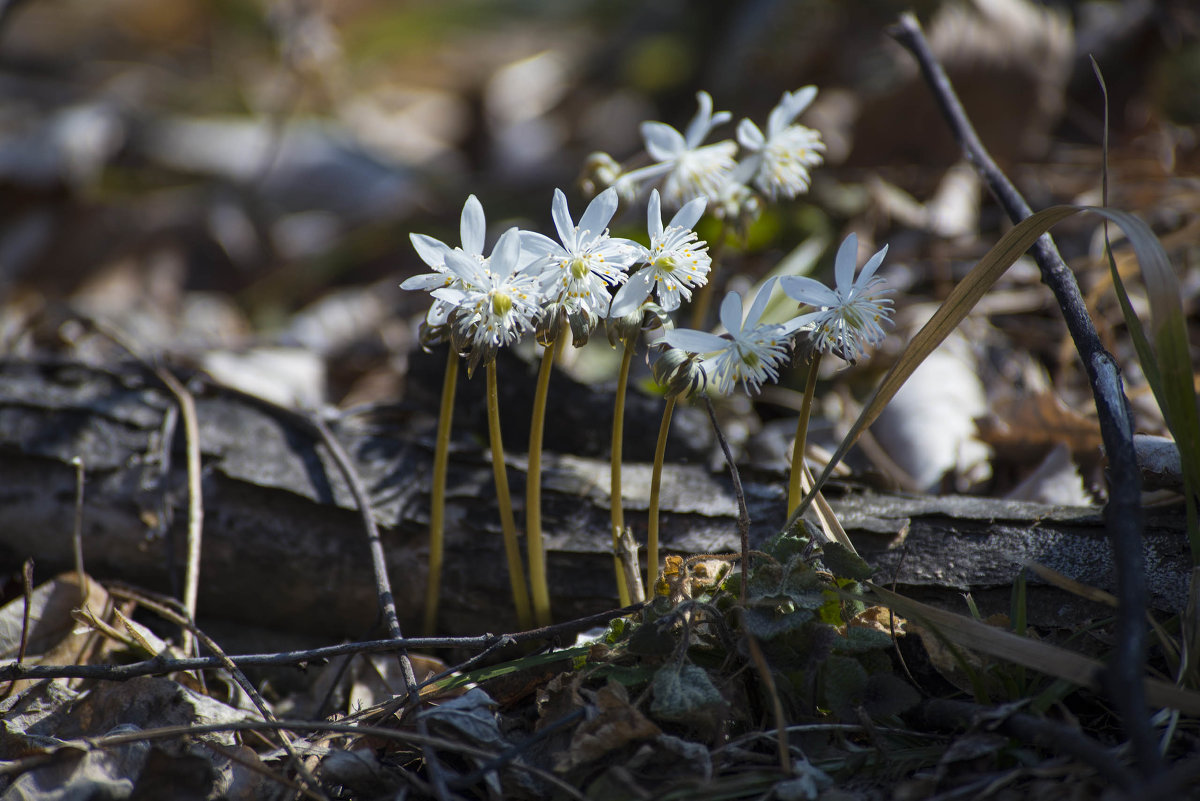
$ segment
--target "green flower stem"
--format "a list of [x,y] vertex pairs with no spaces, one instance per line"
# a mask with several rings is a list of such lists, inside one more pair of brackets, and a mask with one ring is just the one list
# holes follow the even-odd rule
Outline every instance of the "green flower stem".
[[810,365],[797,425],[789,479],[788,508],[789,515],[794,511],[804,497],[804,493],[801,487],[806,445],[806,440],[812,405],[821,357],[821,351],[815,351]]
[[622,465],[624,409],[630,367],[634,349],[631,342],[626,342],[619,371],[612,427],[610,501],[615,576],[616,576],[619,601],[622,607],[629,605],[631,601],[627,578],[619,553],[621,534],[624,528],[622,493]]
[[676,400],[675,394],[667,397],[658,436],[652,472],[649,502],[647,553],[647,574],[646,591],[648,596],[653,596],[659,564],[658,550],[659,546],[659,504],[662,466],[664,461],[666,442]]
[[538,377],[531,420],[526,491],[526,531],[534,614],[538,626],[550,625],[551,620],[550,604],[541,521],[541,459],[549,380],[553,364],[558,358],[565,335],[565,331],[559,331],[552,344],[544,349]]
[[436,630],[441,578],[444,556],[444,528],[446,483],[449,445],[458,372],[459,355],[451,345],[448,352],[443,385],[434,456],[431,497],[429,561],[425,605],[424,630],[427,636],[433,636]]
[[487,398],[489,437],[496,488],[511,586],[519,625],[524,630],[533,626],[526,580],[518,543],[505,465],[498,407],[498,393],[495,360],[487,362]]

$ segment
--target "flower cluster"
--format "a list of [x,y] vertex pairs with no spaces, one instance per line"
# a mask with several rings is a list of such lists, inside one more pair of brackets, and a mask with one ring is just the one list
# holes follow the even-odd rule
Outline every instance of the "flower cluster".
[[785,92],[777,106],[769,114],[765,132],[749,119],[743,118],[736,128],[736,141],[728,139],[705,145],[713,130],[733,117],[728,111],[713,112],[713,100],[707,92],[697,93],[698,110],[683,133],[666,123],[649,121],[640,126],[646,152],[654,163],[625,172],[609,154],[595,153],[589,160],[591,178],[597,183],[614,186],[625,199],[634,199],[646,185],[660,185],[664,202],[675,209],[694,199],[704,198],[714,216],[744,222],[756,216],[763,200],[791,199],[808,190],[811,170],[823,162],[825,146],[819,133],[794,121],[816,98],[817,89],[811,85],[794,92]]
[[857,237],[851,233],[840,247],[835,260],[835,289],[809,277],[788,276],[777,281],[788,296],[814,309],[781,323],[766,323],[761,321],[777,279],[771,278],[761,286],[743,320],[743,299],[737,292],[728,292],[720,308],[720,320],[727,333],[723,335],[681,328],[667,332],[662,339],[667,346],[698,356],[706,382],[720,394],[730,394],[740,383],[747,392],[757,392],[764,382],[778,380],[780,366],[789,358],[796,336],[806,336],[809,347],[854,361],[870,346],[878,344],[884,336],[882,325],[889,322],[891,300],[882,296],[888,291],[876,273],[886,254],[886,246],[869,259],[856,279]]
[[[661,311],[675,311],[706,280],[711,265],[706,245],[693,230],[705,209],[703,198],[688,203],[664,226],[657,190],[650,195],[647,213],[650,246],[609,235],[608,227],[619,203],[616,189],[610,188],[593,198],[576,225],[563,192],[556,189],[550,212],[559,240],[538,233],[512,228],[502,235],[489,255],[484,255],[485,217],[481,203],[472,194],[465,204],[461,219],[462,247],[452,247],[432,237],[413,233],[410,238],[419,256],[434,271],[407,279],[401,285],[404,289],[429,291],[434,299],[425,321],[425,328],[437,334],[424,336],[422,341],[448,337],[459,352],[469,354],[471,369],[494,358],[497,349],[515,342],[534,329],[546,334],[542,341],[552,340],[564,326],[570,326],[576,344],[582,344],[600,319],[630,315],[656,294]],[[609,291],[619,286],[615,299]],[[631,268],[645,265],[630,276]]]

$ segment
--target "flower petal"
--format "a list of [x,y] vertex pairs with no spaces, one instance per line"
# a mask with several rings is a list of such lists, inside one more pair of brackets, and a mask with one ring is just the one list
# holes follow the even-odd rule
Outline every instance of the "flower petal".
[[767,130],[768,136],[774,136],[785,128],[810,105],[817,95],[817,90],[815,86],[810,85],[793,92],[785,92],[779,103],[772,111],[769,116]]
[[835,270],[836,286],[838,294],[843,297],[849,292],[853,284],[854,273],[857,262],[858,243],[856,234],[850,233],[839,248],[835,258]]
[[463,209],[460,222],[460,233],[463,250],[472,255],[482,256],[485,242],[486,226],[484,211],[480,201],[473,194],[468,197]]
[[723,300],[719,312],[719,319],[729,333],[735,336],[739,335],[742,329],[742,296],[735,291],[730,291]]
[[786,276],[781,279],[781,285],[785,293],[796,301],[814,306],[825,307],[838,305],[840,301],[836,293],[822,283],[810,277],[804,276]]
[[888,245],[885,244],[883,248],[873,255],[863,267],[859,274],[856,284],[861,285],[865,285],[870,279],[878,268],[882,263],[888,250]]
[[[707,206],[707,198],[699,197],[690,201],[677,211],[669,223],[669,227],[678,227],[691,230],[700,220]],[[662,234],[661,221],[658,233]],[[656,232],[652,231],[650,235],[654,236]]]
[[704,91],[699,91],[696,96],[699,108],[696,114],[689,123],[684,136],[686,144],[689,148],[694,148],[701,144],[712,128],[712,115],[713,101],[711,95]]
[[446,286],[452,275],[445,272],[438,273],[429,273],[412,276],[408,278],[400,284],[400,288],[407,290],[432,290]]
[[758,326],[759,321],[772,293],[777,279],[773,277],[767,280],[760,289],[756,296],[744,323],[744,329],[752,329]]
[[517,267],[521,258],[521,240],[519,228],[513,227],[502,234],[493,250],[489,262],[491,272],[501,280],[507,279]]
[[628,280],[617,292],[609,311],[609,318],[622,317],[632,312],[643,303],[650,294],[654,284],[653,270],[646,268],[630,276]]
[[759,151],[765,144],[765,137],[756,124],[747,118],[743,118],[739,123],[737,129],[737,139],[742,146],[748,150],[753,151]]
[[410,240],[419,257],[429,266],[437,268],[445,267],[445,254],[452,249],[441,241],[422,234],[410,234]]
[[538,258],[546,256],[554,256],[561,257],[564,253],[561,244],[540,233],[522,230],[521,235],[522,252],[527,257]]
[[647,152],[657,161],[661,162],[673,160],[681,153],[687,150],[687,144],[683,136],[674,128],[664,123],[650,121],[641,123],[640,128]]
[[663,340],[672,347],[692,353],[703,354],[724,350],[732,345],[731,341],[711,333],[689,329],[677,329],[663,333]]
[[575,226],[570,214],[567,199],[561,189],[556,188],[552,205],[552,217],[561,242],[568,251],[574,251],[576,247],[576,237]]
[[604,233],[618,206],[618,197],[615,189],[610,187],[592,199],[579,222],[579,231],[588,233],[588,241],[593,241]]
[[648,231],[652,244],[654,239],[662,234],[663,230],[663,226],[661,212],[661,202],[659,193],[657,189],[652,189],[648,202],[647,213],[647,223]]

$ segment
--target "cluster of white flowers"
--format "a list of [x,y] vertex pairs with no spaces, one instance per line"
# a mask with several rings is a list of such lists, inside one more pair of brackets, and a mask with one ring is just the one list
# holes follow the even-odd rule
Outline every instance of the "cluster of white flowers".
[[763,197],[770,201],[793,198],[809,189],[810,171],[823,162],[825,146],[818,132],[794,122],[816,97],[817,89],[811,85],[794,92],[785,92],[777,106],[769,114],[765,133],[751,120],[743,118],[736,128],[736,142],[730,139],[704,144],[715,128],[733,118],[729,111],[713,112],[713,99],[703,90],[697,94],[699,109],[683,133],[666,123],[649,121],[640,126],[646,152],[655,163],[625,172],[609,154],[595,154],[590,161],[595,180],[614,186],[623,197],[631,201],[648,185],[661,185],[663,201],[675,209],[694,199],[705,198],[714,216],[743,221],[753,218],[760,210]]
[[[711,266],[706,244],[692,230],[705,210],[703,200],[687,204],[664,227],[657,192],[651,194],[648,209],[650,247],[609,235],[608,227],[618,205],[617,191],[611,188],[594,197],[577,224],[572,219],[565,194],[556,189],[551,212],[559,241],[535,232],[510,229],[501,236],[490,255],[484,255],[485,217],[481,203],[472,195],[465,204],[461,219],[462,247],[452,247],[432,237],[413,233],[410,237],[416,252],[434,272],[411,277],[401,284],[403,289],[431,291],[434,301],[426,317],[426,326],[448,333],[457,350],[471,353],[473,365],[494,357],[496,349],[511,344],[533,330],[548,315],[595,320],[632,313],[657,292],[658,306],[665,312],[676,311],[694,288],[703,284]],[[622,285],[615,302],[609,288]],[[645,266],[630,278],[629,271],[640,264]]]
[[[453,247],[425,235],[410,235],[415,250],[434,272],[406,279],[402,288],[431,291],[434,301],[426,319],[427,329],[447,335],[458,352],[469,354],[471,368],[494,357],[497,350],[536,330],[543,342],[554,339],[568,322],[578,344],[601,319],[627,318],[651,301],[659,312],[673,312],[708,280],[712,264],[707,245],[694,230],[706,210],[715,216],[745,215],[763,201],[794,197],[809,188],[809,171],[821,163],[824,146],[818,133],[794,122],[817,95],[814,86],[785,94],[768,118],[765,132],[747,118],[737,125],[737,139],[704,144],[714,128],[732,119],[728,111],[713,112],[712,97],[698,93],[699,110],[683,133],[661,122],[644,122],[641,130],[653,164],[626,172],[606,153],[592,157],[593,172],[611,185],[594,197],[576,224],[563,191],[556,189],[550,211],[558,241],[537,232],[510,229],[500,237],[490,255],[484,255],[485,217],[481,203],[470,195],[461,216],[461,247]],[[851,234],[839,249],[835,263],[835,289],[808,277],[786,277],[777,282],[784,292],[805,306],[805,313],[783,323],[760,322],[776,281],[768,281],[758,292],[743,320],[743,297],[731,291],[719,307],[725,335],[685,329],[668,330],[660,344],[690,355],[705,383],[724,395],[739,385],[756,392],[766,380],[776,380],[797,336],[806,336],[811,347],[853,361],[882,340],[891,309],[877,272],[887,247],[872,256],[856,280],[857,238]],[[608,234],[621,197],[632,202],[651,183],[647,206],[648,247]],[[678,209],[664,225],[662,206]]]

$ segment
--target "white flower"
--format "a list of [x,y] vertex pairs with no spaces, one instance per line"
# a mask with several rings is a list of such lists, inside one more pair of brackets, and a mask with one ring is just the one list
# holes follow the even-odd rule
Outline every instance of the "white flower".
[[694,199],[683,206],[664,229],[658,190],[652,190],[647,209],[648,229],[651,239],[649,248],[642,248],[641,260],[647,265],[634,273],[616,294],[609,315],[614,318],[626,315],[641,305],[656,287],[660,306],[667,311],[678,309],[682,300],[691,300],[691,289],[702,285],[706,282],[711,263],[706,244],[699,240],[693,229],[703,214],[707,201],[703,198]]
[[887,252],[886,245],[869,259],[855,280],[854,274],[857,257],[857,236],[851,233],[839,248],[835,260],[836,289],[831,289],[813,278],[801,276],[785,276],[781,282],[784,291],[795,300],[816,307],[818,311],[802,316],[812,324],[811,335],[814,347],[824,351],[835,352],[848,361],[854,361],[864,353],[866,347],[877,345],[886,336],[880,324],[890,322],[892,300],[881,296],[890,290],[883,288],[884,278],[875,275]]
[[[432,290],[459,285],[460,279],[455,273],[448,270],[446,265],[447,255],[456,251],[463,255],[471,257],[480,262],[484,261],[483,251],[486,228],[484,211],[478,199],[473,194],[468,197],[461,214],[460,225],[461,248],[452,248],[439,240],[422,234],[410,234],[410,239],[419,256],[435,272],[412,276],[400,284],[401,288],[408,290]],[[427,323],[432,327],[444,325],[454,307],[453,303],[435,298],[427,316]]]
[[756,392],[764,381],[778,379],[778,366],[788,357],[788,339],[805,321],[805,317],[799,317],[784,324],[758,324],[774,286],[775,279],[769,279],[760,290],[743,322],[742,315],[742,297],[736,292],[728,292],[720,307],[720,320],[729,333],[725,336],[687,329],[678,329],[665,333],[663,338],[670,346],[703,356],[701,366],[720,394],[729,394],[740,380],[747,392]]
[[521,231],[522,246],[528,254],[537,258],[529,270],[540,273],[541,293],[545,301],[552,304],[567,303],[600,316],[606,315],[611,299],[606,286],[623,282],[626,278],[625,270],[637,259],[637,243],[608,236],[607,226],[617,208],[618,200],[616,190],[610,188],[595,197],[585,211],[578,226],[572,221],[565,194],[556,188],[551,213],[562,244],[536,232]]
[[459,250],[446,252],[445,266],[457,281],[456,285],[433,290],[434,297],[453,306],[451,320],[458,334],[469,341],[473,349],[485,354],[519,339],[522,334],[532,330],[541,311],[537,276],[522,270],[521,238],[518,229],[511,228],[501,236],[489,258],[485,260]]
[[701,145],[714,128],[730,119],[732,115],[726,111],[712,113],[713,101],[708,92],[697,93],[699,108],[684,134],[664,123],[651,121],[642,123],[641,130],[647,152],[658,163],[632,171],[619,178],[616,185],[627,196],[635,192],[642,182],[666,175],[662,186],[663,198],[669,206],[677,208],[689,200],[699,197],[715,198],[737,165],[734,158],[738,146],[731,139],[705,146]]
[[817,87],[807,86],[794,93],[785,92],[779,103],[769,114],[766,135],[749,119],[742,119],[737,130],[738,140],[744,148],[753,154],[738,171],[746,173],[746,180],[752,182],[768,199],[775,200],[781,197],[792,198],[808,189],[810,181],[810,169],[822,164],[825,147],[818,131],[793,123],[794,119],[808,107],[817,94]]

